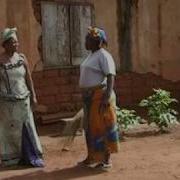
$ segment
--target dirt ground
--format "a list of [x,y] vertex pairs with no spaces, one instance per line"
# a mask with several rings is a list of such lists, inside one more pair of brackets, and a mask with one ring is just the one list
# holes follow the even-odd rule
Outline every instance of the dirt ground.
[[62,152],[61,149],[65,139],[61,137],[59,133],[63,127],[59,123],[53,125],[41,127],[40,130],[40,137],[43,145],[46,167],[44,168],[28,168],[22,167],[0,168],[0,179],[3,180],[68,180],[72,179],[85,180],[131,180],[175,180],[180,179],[180,126],[171,129],[170,134],[156,134],[153,128],[149,128],[144,125],[128,132],[125,140],[121,142],[121,149],[119,153],[112,156],[113,164],[113,168],[107,172],[97,169],[93,169],[77,166],[77,162],[82,160],[86,155],[86,150],[83,136],[77,136],[74,142],[71,146],[71,150],[67,152]]

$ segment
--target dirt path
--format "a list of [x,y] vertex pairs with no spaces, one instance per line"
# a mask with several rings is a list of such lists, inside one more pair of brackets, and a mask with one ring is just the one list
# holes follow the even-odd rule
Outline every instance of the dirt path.
[[[67,152],[61,152],[60,149],[62,146],[62,138],[57,135],[57,133],[52,129],[58,126],[52,127],[45,129],[41,129],[41,139],[44,149],[45,155],[46,167],[42,169],[36,169],[30,168],[26,169],[18,167],[14,167],[13,169],[1,169],[0,174],[0,179],[7,180],[68,180],[72,179],[85,180],[144,180],[175,180],[180,179],[180,127],[174,128],[170,134],[166,134],[153,136],[147,133],[145,133],[143,138],[141,133],[140,135],[141,137],[128,137],[125,141],[121,143],[121,150],[119,154],[113,155],[113,167],[111,171],[107,172],[103,172],[99,170],[90,169],[78,166],[76,166],[76,163],[81,160],[85,157],[86,153],[84,142],[84,138],[81,136],[77,137],[72,147],[71,151]],[[139,134],[138,132],[135,136]]]

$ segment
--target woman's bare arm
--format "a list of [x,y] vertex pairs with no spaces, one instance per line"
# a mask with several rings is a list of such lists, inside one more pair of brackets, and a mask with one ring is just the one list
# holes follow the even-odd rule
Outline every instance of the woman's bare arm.
[[24,63],[26,71],[26,76],[25,77],[28,89],[30,90],[31,94],[31,101],[33,104],[37,104],[37,100],[35,91],[33,82],[31,74],[29,67],[29,66],[28,62],[26,58],[24,58]]
[[114,82],[114,75],[110,74],[108,74],[107,77],[107,87],[102,98],[102,101],[100,105],[100,110],[99,108],[100,113],[103,113],[105,110],[106,112],[106,110],[109,105],[109,101],[111,96],[112,90],[113,92]]

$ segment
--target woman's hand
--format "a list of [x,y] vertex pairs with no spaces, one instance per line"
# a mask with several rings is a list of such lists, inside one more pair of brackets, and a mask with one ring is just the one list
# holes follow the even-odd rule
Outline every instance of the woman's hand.
[[24,65],[27,73],[26,74],[25,78],[27,86],[31,94],[31,101],[30,103],[32,104],[30,104],[32,108],[33,111],[35,111],[37,106],[37,101],[36,94],[34,88],[33,81],[31,76],[31,72],[30,71],[28,62],[25,56],[23,54],[24,58]]
[[37,99],[36,97],[32,97],[31,100],[31,106],[33,111],[35,111],[37,107],[38,104]]

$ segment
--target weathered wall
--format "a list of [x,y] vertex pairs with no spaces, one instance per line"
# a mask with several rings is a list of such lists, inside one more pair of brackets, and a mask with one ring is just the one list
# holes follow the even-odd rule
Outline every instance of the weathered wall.
[[119,67],[120,63],[119,50],[118,33],[117,22],[118,24],[117,7],[117,1],[115,0],[93,0],[95,9],[95,17],[97,26],[102,27],[106,30],[108,37],[109,42],[107,43],[109,44],[108,47],[109,50],[112,54],[115,60],[117,66]]
[[[37,94],[39,104],[45,105],[47,110],[46,113],[51,113],[64,112],[72,114],[72,112],[75,113],[82,107],[82,102],[81,93],[78,85],[79,73],[79,68],[74,68],[70,69],[63,69],[49,70],[41,71],[33,73],[33,77]],[[161,88],[167,90],[171,92],[173,97],[177,98],[180,102],[180,81],[176,82],[176,83],[171,81],[165,80],[160,76],[158,76],[152,73],[140,74],[136,73],[132,73],[128,73],[118,74],[116,77],[115,86],[115,90],[117,97],[117,102],[118,106],[123,107],[137,109],[141,113],[143,112],[143,108],[138,108],[138,103],[144,98],[152,94],[152,88]]]
[[[0,3],[1,10],[0,11],[0,29],[4,29],[2,28],[6,27],[6,19],[7,21],[6,12],[6,0],[1,0]],[[0,53],[2,50],[2,48],[0,48]]]
[[25,0],[27,1],[21,0],[1,0],[0,3],[0,30],[2,30],[6,27],[17,27],[18,29],[18,35],[20,43],[20,51],[24,53],[27,57],[30,63],[31,69],[33,69],[33,67],[39,60],[39,54],[37,48],[37,43],[40,33],[40,29],[39,25],[35,19],[33,15],[33,11],[31,3],[31,0]]
[[133,45],[132,54],[133,70],[137,72],[152,72],[156,74],[162,75],[165,79],[176,80],[180,80],[180,55],[179,51],[180,43],[180,26],[178,25],[178,21],[180,18],[180,13],[179,9],[180,5],[180,0],[138,0],[138,6],[134,10],[133,14],[133,18],[132,45]]
[[[139,73],[132,73],[118,74],[116,80],[116,85],[115,89],[118,97],[118,103],[122,106],[135,106],[143,98],[151,93],[153,88],[162,88],[171,91],[176,98],[180,100],[180,82],[173,83],[170,81],[162,79],[179,80],[180,78],[180,65],[179,61],[180,57],[179,49],[180,39],[180,27],[177,22],[180,18],[180,13],[179,9],[180,5],[180,0],[131,0],[138,3],[133,8],[132,15],[131,38],[129,41],[131,43],[132,51],[131,58],[132,70]],[[21,43],[20,50],[25,53],[29,60],[30,61],[31,69],[38,72],[33,73],[33,77],[38,98],[39,103],[47,106],[49,114],[61,111],[77,111],[82,106],[80,91],[78,87],[79,72],[79,68],[75,68],[48,70],[43,69],[42,58],[37,49],[41,49],[41,43],[38,43],[41,32],[41,27],[39,23],[41,21],[40,4],[40,0],[0,0],[0,30],[7,26],[13,27],[14,26],[18,27],[18,35]],[[120,46],[118,36],[118,19],[122,18],[116,12],[120,10],[116,0],[80,0],[83,2],[90,2],[94,4],[96,20],[96,25],[103,27],[107,31],[109,42],[109,49],[115,59],[117,65],[119,65],[120,60],[119,51]],[[137,74],[140,73],[145,73],[147,72],[153,72],[154,74],[150,73],[144,74]],[[34,2],[32,8],[31,3]],[[53,0],[59,2],[60,0]]]
[[[132,38],[132,70],[139,73],[152,72],[161,75],[165,78],[172,80],[180,80],[179,62],[180,56],[179,50],[180,40],[180,27],[177,22],[180,18],[180,13],[179,9],[180,5],[180,0],[174,0],[136,0],[138,2],[136,8],[135,6],[133,11]],[[41,59],[38,52],[38,42],[41,32],[41,28],[34,16],[34,11],[39,10],[39,15],[40,17],[40,9],[33,9],[31,3],[32,0],[1,0],[0,5],[1,9],[0,14],[0,30],[8,26],[12,27],[14,26],[18,27],[18,33],[21,45],[20,50],[26,54],[30,62],[32,69],[35,64],[38,70],[42,70],[43,68]],[[120,62],[118,39],[118,30],[117,25],[118,19],[117,10],[119,11],[116,0],[97,0],[88,0],[83,2],[90,2],[94,4],[95,9],[96,23],[97,25],[105,28],[108,34],[109,44],[109,49],[112,53],[118,66]],[[34,0],[34,2],[41,2],[38,0]]]
[[[118,37],[117,18],[117,5],[116,0],[110,0],[112,1],[106,0],[97,0],[99,1],[93,0],[72,0],[68,1],[60,0],[51,0],[51,2],[60,2],[64,3],[73,2],[79,2],[90,3],[93,5],[94,5],[95,24],[99,27],[101,27],[105,29],[107,33],[108,37],[108,48],[109,50],[112,54],[116,62],[117,66],[119,66],[120,62],[119,54]],[[37,20],[41,23],[41,12],[40,4],[41,0],[32,0],[33,4],[34,12]],[[38,65],[37,70],[41,70],[43,69],[42,65]],[[45,1],[47,0],[43,0]]]

